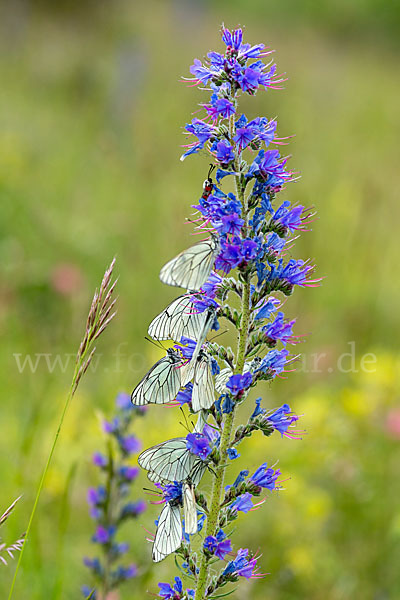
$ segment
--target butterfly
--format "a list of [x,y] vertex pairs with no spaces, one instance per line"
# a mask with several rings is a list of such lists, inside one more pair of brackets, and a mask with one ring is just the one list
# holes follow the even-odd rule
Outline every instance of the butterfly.
[[[226,384],[230,378],[233,374],[233,370],[229,367],[220,370],[219,374],[216,375],[215,380],[215,388],[218,393],[222,394],[226,392]],[[250,372],[254,372],[260,364],[261,360],[259,357],[256,357],[251,361],[246,362],[243,369],[243,373]]]
[[206,338],[208,333],[212,327],[214,323],[217,312],[217,308],[213,306],[209,306],[204,313],[206,315],[203,324],[202,329],[198,331],[195,339],[197,339],[197,343],[190,362],[191,366],[195,364],[203,344]]
[[214,389],[214,383],[210,365],[211,361],[211,357],[205,352],[201,350],[194,364],[191,362],[188,366],[184,368],[182,385],[186,385],[193,378],[193,386],[191,403],[193,412],[197,412],[203,409],[210,409],[215,400]]
[[193,484],[197,486],[207,468],[207,463],[198,456],[192,453],[188,450],[186,437],[179,437],[163,442],[144,451],[138,456],[138,462],[141,467],[148,471],[148,478],[152,481],[157,483],[172,482],[183,482],[189,478]]
[[160,272],[160,280],[168,285],[186,288],[192,290],[199,290],[203,284],[207,281],[213,267],[215,259],[220,249],[219,237],[213,233],[211,237],[198,243],[181,253],[164,265]]
[[175,341],[180,341],[181,337],[185,337],[193,339],[197,339],[199,335],[204,329],[207,323],[208,315],[207,311],[200,313],[196,308],[196,299],[201,296],[194,294],[185,294],[177,298],[172,302],[157,316],[153,320],[149,325],[148,332],[151,337],[156,340],[166,340],[171,339]]
[[153,403],[158,404],[164,404],[169,402],[175,398],[181,386],[181,373],[180,368],[184,363],[181,355],[174,348],[168,348],[166,356],[159,360],[148,372],[135,388],[131,395],[132,404],[141,406],[147,404]]
[[181,506],[183,505],[185,528],[185,534],[197,534],[198,528],[197,511],[194,487],[189,477],[182,485],[182,498],[177,497],[171,500],[166,503],[162,511],[158,520],[157,528],[153,545],[152,556],[154,562],[159,562],[179,548],[182,542],[183,530],[181,516]]
[[183,530],[182,525],[179,499],[175,499],[166,503],[159,517],[152,552],[152,558],[154,562],[159,562],[179,548],[182,542]]

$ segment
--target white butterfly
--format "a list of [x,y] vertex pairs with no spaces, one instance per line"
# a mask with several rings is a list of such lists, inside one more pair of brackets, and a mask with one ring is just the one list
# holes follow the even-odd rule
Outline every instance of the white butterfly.
[[[183,532],[181,517],[181,498],[176,498],[166,503],[160,515],[153,545],[152,557],[154,562],[159,562],[179,548],[182,542]],[[185,526],[185,532],[192,535],[198,532],[197,508],[193,484],[189,479],[183,483],[182,490],[182,496]]]
[[175,438],[154,446],[141,453],[138,458],[138,462],[141,467],[148,471],[148,478],[152,481],[157,483],[172,482],[183,482],[189,478],[194,485],[198,485],[207,467],[207,463],[199,457],[188,450],[186,437]]
[[210,409],[215,400],[213,376],[211,370],[211,357],[205,352],[201,350],[194,364],[191,362],[188,366],[183,368],[184,370],[182,377],[182,385],[186,385],[193,378],[193,385],[191,405],[194,412],[197,412],[203,409]]
[[164,404],[169,402],[175,398],[181,386],[181,372],[180,368],[183,364],[183,360],[180,354],[174,348],[168,348],[166,356],[157,362],[149,371],[134,389],[131,395],[131,400],[134,405],[143,405],[152,403],[157,404]]
[[182,496],[183,494],[184,521],[185,519],[185,532],[192,535],[197,533],[198,529],[197,508],[196,504],[195,491],[193,484],[188,480],[183,484]]
[[199,313],[196,308],[196,299],[200,297],[195,294],[185,294],[177,298],[172,302],[157,316],[153,320],[149,325],[148,332],[151,337],[156,340],[166,340],[171,339],[175,341],[180,341],[181,337],[186,337],[192,339],[197,339],[200,333],[204,330],[208,315],[207,311]]
[[219,237],[215,235],[211,235],[211,237],[198,243],[181,253],[164,265],[160,272],[160,278],[163,283],[192,290],[199,290],[203,284],[207,281],[213,267],[215,259],[220,249]]
[[172,500],[166,503],[160,515],[153,545],[152,556],[154,562],[159,562],[179,548],[182,542],[183,531],[181,517],[179,501]]
[[202,329],[197,332],[197,343],[190,362],[192,366],[196,364],[196,361],[204,342],[205,342],[207,335],[211,328],[214,322],[216,316],[217,310],[215,306],[209,306],[204,313],[206,316],[204,320]]
[[[221,394],[227,392],[226,385],[233,373],[232,369],[229,367],[225,367],[227,368],[221,369],[220,373],[216,375],[215,380],[215,388],[217,392]],[[260,357],[256,357],[251,361],[246,362],[243,369],[243,373],[250,372],[254,372],[254,371],[260,363],[261,361]]]

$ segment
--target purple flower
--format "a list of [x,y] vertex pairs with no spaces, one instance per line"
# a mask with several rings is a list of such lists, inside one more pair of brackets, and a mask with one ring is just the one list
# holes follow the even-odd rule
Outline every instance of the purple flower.
[[187,449],[193,454],[199,457],[204,461],[206,460],[211,453],[210,441],[207,436],[199,433],[189,433],[186,437],[187,442],[186,443]]
[[121,510],[121,517],[123,518],[132,517],[136,517],[143,513],[147,508],[146,504],[143,500],[139,500],[139,501],[127,503]]
[[192,398],[193,385],[190,381],[183,389],[179,391],[176,397],[176,399],[180,406],[184,406],[183,405],[191,402]]
[[267,489],[272,490],[276,489],[276,480],[281,474],[279,469],[275,470],[271,468],[268,468],[267,463],[262,464],[249,479],[255,486]]
[[122,410],[131,410],[135,408],[131,401],[131,398],[129,394],[122,392],[117,395],[116,400],[116,407]]
[[249,549],[239,549],[236,557],[234,560],[229,562],[227,566],[223,572],[223,575],[227,576],[231,575],[242,576],[248,579],[256,576],[255,570],[257,566],[257,557],[250,560],[248,559],[249,553]]
[[136,453],[140,451],[142,447],[142,443],[134,436],[130,435],[125,437],[121,437],[119,440],[121,447],[126,454],[131,454]]
[[271,314],[277,310],[277,307],[282,303],[276,298],[270,295],[270,297],[262,301],[261,305],[256,306],[261,309],[256,313],[255,319],[265,319],[270,318]]
[[194,59],[194,64],[190,68],[190,72],[195,76],[197,80],[205,84],[214,76],[213,72],[205,67],[203,65],[199,59]]
[[168,502],[175,499],[182,499],[182,482],[176,482],[163,486],[159,486],[162,491],[165,502]]
[[252,127],[248,127],[244,126],[246,127],[241,127],[236,130],[236,134],[234,140],[238,145],[240,151],[244,150],[254,139],[256,137],[256,133]]
[[284,404],[279,408],[271,414],[266,417],[266,420],[280,433],[281,433],[282,438],[286,433],[289,437],[293,437],[288,433],[288,428],[295,422],[300,418],[296,415],[292,415],[290,408],[288,404]]
[[178,344],[173,347],[180,351],[184,359],[188,359],[189,360],[191,359],[197,343],[196,341],[186,337],[182,336],[180,341],[179,344]]
[[233,269],[238,266],[242,259],[241,253],[241,249],[240,245],[236,244],[230,244],[224,240],[221,240],[221,250],[215,261],[215,267],[219,270],[221,270],[227,274]]
[[93,454],[92,460],[94,465],[103,468],[107,467],[108,463],[108,459],[102,453],[98,452],[97,452]]
[[105,420],[103,422],[103,431],[108,434],[110,434],[114,433],[118,431],[120,427],[120,420],[118,417],[114,417],[112,421],[110,422],[109,422]]
[[227,119],[235,113],[235,108],[232,102],[225,98],[218,98],[217,94],[213,94],[209,105],[204,105],[207,112],[210,117],[214,120],[218,119],[220,117]]
[[242,396],[244,391],[250,387],[253,378],[251,372],[247,372],[242,375],[238,374],[232,375],[229,379],[226,385],[231,395],[235,397]]
[[256,406],[250,418],[253,419],[260,415],[265,413],[265,409],[261,408],[261,400],[262,402],[261,396],[259,399],[258,397],[255,401]]
[[240,455],[235,448],[228,448],[227,450],[227,454],[229,458],[229,459],[233,460],[239,457]]
[[235,501],[231,506],[233,510],[242,512],[247,513],[253,508],[253,504],[251,499],[252,495],[248,492],[246,492],[238,497]]
[[279,312],[273,322],[262,328],[263,333],[269,342],[274,342],[281,341],[285,345],[291,341],[293,333],[292,329],[295,322],[295,319],[287,322],[284,321],[284,312]]
[[122,465],[119,469],[119,475],[124,479],[130,482],[132,481],[138,476],[139,472],[139,468],[127,465]]
[[272,218],[275,222],[279,223],[284,227],[291,233],[295,232],[294,231],[303,229],[302,214],[304,210],[304,206],[300,205],[293,207],[289,210],[290,202],[286,200],[275,212],[272,216]]
[[201,290],[207,297],[211,298],[215,298],[217,292],[222,282],[222,278],[216,273],[212,272],[209,277],[205,284],[203,284]]
[[[160,589],[159,593],[159,597],[163,598],[166,600],[172,600],[176,598],[180,598],[183,591],[183,587],[181,579],[179,577],[175,577],[175,582],[173,588],[170,584],[164,583],[159,583],[158,585]],[[174,594],[177,593],[177,595]]]
[[216,142],[216,146],[211,149],[215,152],[216,159],[220,162],[222,166],[228,166],[235,158],[234,152],[232,146],[224,141]]
[[265,373],[269,373],[273,377],[283,372],[285,365],[287,361],[287,357],[289,353],[286,349],[280,350],[275,350],[275,349],[268,352],[266,356],[263,358],[257,370]]
[[204,541],[204,547],[210,554],[214,555],[221,560],[224,560],[225,556],[232,551],[231,540],[229,539],[225,539],[226,537],[221,529],[218,535],[217,533],[217,537],[211,536],[206,537]]
[[115,532],[115,527],[110,527],[106,528],[99,524],[94,535],[92,539],[95,543],[103,544],[107,544],[111,539]]
[[98,486],[97,488],[90,488],[88,489],[87,498],[88,504],[93,506],[102,505],[106,499],[107,497],[107,493],[106,489],[102,486]]
[[240,216],[235,213],[229,214],[222,217],[221,222],[218,228],[219,232],[223,234],[235,235],[239,235],[242,227],[245,221],[239,217]]

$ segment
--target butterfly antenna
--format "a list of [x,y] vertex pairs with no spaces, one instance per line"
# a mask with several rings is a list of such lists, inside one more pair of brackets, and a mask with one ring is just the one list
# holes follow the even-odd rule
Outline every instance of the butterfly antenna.
[[156,346],[158,348],[160,348],[164,350],[166,349],[164,347],[159,340],[156,341],[146,336],[145,335],[144,339],[149,342]]
[[210,167],[208,173],[207,179],[211,180],[211,176],[213,172],[216,168],[216,166],[214,164],[210,163]]
[[181,424],[185,430],[186,429],[190,434],[191,431],[188,425],[188,421],[182,406],[180,406],[180,410],[182,414],[184,419],[184,423],[182,422],[180,422],[180,426]]
[[214,337],[209,340],[211,342],[212,342],[216,339],[222,335],[223,335],[228,332],[228,329],[227,329],[223,331],[222,331],[214,336]]

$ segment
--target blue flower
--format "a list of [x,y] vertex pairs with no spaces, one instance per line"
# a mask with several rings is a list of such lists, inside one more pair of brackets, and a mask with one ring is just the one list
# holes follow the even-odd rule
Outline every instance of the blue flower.
[[268,352],[267,354],[262,360],[257,370],[269,374],[273,377],[283,372],[285,365],[287,361],[287,357],[289,353],[286,349],[280,350],[275,350],[275,349]]
[[215,152],[216,159],[220,162],[222,166],[228,166],[231,162],[235,160],[235,155],[232,146],[224,141],[216,142],[216,145],[212,147],[211,151]]
[[125,437],[121,436],[118,440],[121,446],[121,447],[126,454],[131,454],[136,453],[140,451],[142,447],[142,443],[135,436],[131,435]]
[[207,297],[211,298],[215,298],[217,292],[223,280],[218,274],[212,272],[209,277],[205,284],[203,284],[201,290]]
[[226,384],[226,388],[227,387],[231,395],[235,397],[239,397],[243,395],[243,392],[251,386],[253,377],[250,372],[247,372],[243,374],[236,374],[231,376]]
[[174,345],[174,349],[175,348],[180,351],[184,359],[188,359],[189,360],[191,359],[196,346],[196,341],[186,337],[182,336],[180,340],[179,344]]
[[219,229],[220,233],[224,234],[235,235],[240,235],[241,229],[244,224],[244,220],[240,218],[238,214],[234,213],[233,214],[229,214],[222,217],[221,222]]
[[187,442],[186,443],[187,449],[193,454],[200,457],[203,461],[207,459],[210,454],[212,450],[210,446],[210,441],[206,436],[199,433],[189,433],[186,437]]
[[282,437],[288,433],[288,429],[293,423],[297,421],[299,417],[296,415],[292,415],[290,408],[288,404],[285,404],[266,417],[266,420],[280,433]]
[[236,449],[234,448],[229,448],[228,447],[227,452],[229,459],[233,460],[239,457],[240,456]]
[[116,529],[113,525],[107,528],[101,525],[98,525],[98,526],[95,533],[92,538],[93,542],[101,544],[108,544],[115,533]]
[[234,483],[233,482],[233,487],[236,488],[244,482],[246,477],[248,476],[249,472],[248,470],[242,470],[237,477]]
[[204,541],[204,547],[210,554],[214,555],[221,560],[224,560],[225,556],[232,551],[231,540],[226,538],[226,537],[222,530],[220,530],[217,535],[217,537],[211,536],[207,536]]
[[249,479],[255,485],[259,487],[267,489],[272,490],[276,489],[276,480],[281,474],[279,469],[275,470],[271,468],[268,468],[267,463],[262,464]]
[[172,500],[177,499],[182,500],[182,487],[183,487],[181,482],[173,482],[175,483],[164,485],[166,486],[159,486],[162,491],[165,502],[168,502]]
[[193,384],[190,381],[183,389],[179,391],[176,397],[176,399],[180,406],[182,406],[187,403],[190,403],[192,399]]
[[249,553],[249,549],[239,549],[236,558],[232,561],[229,562],[227,566],[223,572],[223,575],[227,576],[231,575],[242,576],[249,579],[256,575],[255,570],[257,566],[257,558],[248,559]]
[[292,330],[295,320],[292,320],[288,322],[284,321],[284,312],[279,312],[275,318],[273,322],[263,327],[262,330],[265,336],[269,342],[274,342],[281,341],[285,345],[292,340],[293,331]]
[[234,104],[225,98],[219,98],[217,94],[213,94],[210,101],[210,104],[204,105],[208,114],[214,121],[220,117],[227,119],[232,115],[235,114],[235,109]]
[[166,600],[172,600],[177,597],[175,595],[176,593],[180,595],[183,591],[183,587],[181,579],[179,577],[175,577],[173,588],[169,583],[159,583],[158,585],[160,589],[159,593],[159,597],[163,598]]
[[255,401],[256,406],[250,418],[253,419],[260,415],[261,413],[262,415],[265,411],[262,407],[261,409],[261,405],[262,397],[258,398]]
[[251,499],[252,495],[248,492],[246,492],[238,497],[235,501],[231,506],[233,510],[242,512],[247,513],[253,508],[253,504]]
[[255,318],[256,320],[263,319],[269,319],[273,312],[275,312],[280,304],[280,300],[272,296],[271,296],[261,301],[263,302],[256,307],[261,309],[256,313]]
[[302,214],[304,210],[304,206],[300,205],[293,207],[289,210],[290,202],[286,201],[273,213],[272,218],[275,222],[279,223],[292,233],[297,230],[302,229],[303,224],[302,219]]

